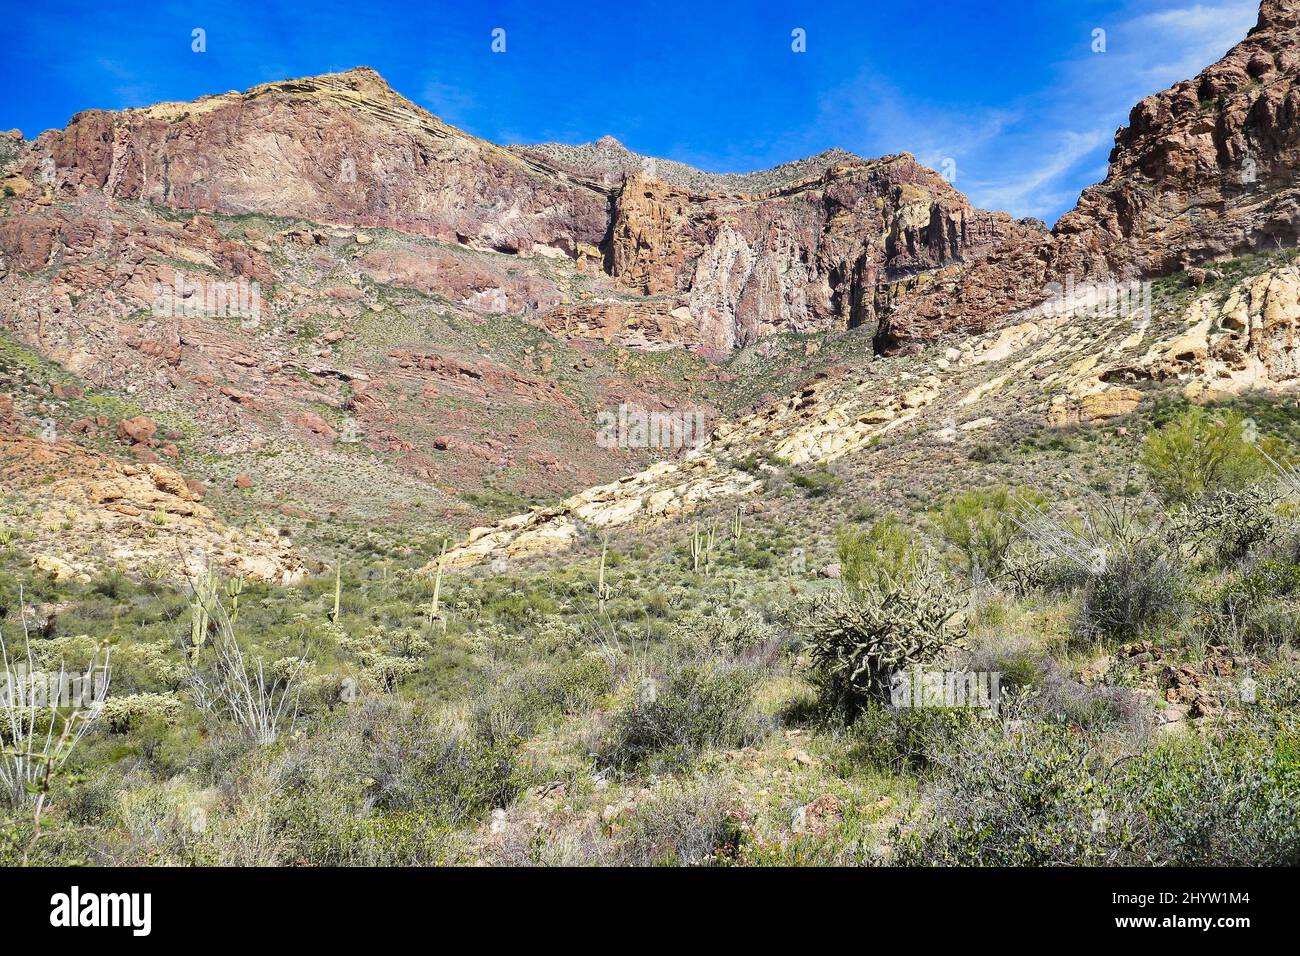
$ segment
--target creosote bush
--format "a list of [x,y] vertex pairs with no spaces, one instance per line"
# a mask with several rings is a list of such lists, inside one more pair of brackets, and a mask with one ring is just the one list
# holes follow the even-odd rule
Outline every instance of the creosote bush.
[[1076,639],[1084,641],[1118,640],[1132,638],[1157,625],[1171,622],[1182,614],[1188,598],[1185,571],[1177,555],[1152,537],[1124,543],[1118,551],[1092,569],[1083,585],[1073,627]]
[[993,487],[964,492],[953,497],[935,514],[934,519],[940,536],[961,555],[964,568],[975,579],[995,577],[1003,572],[1008,553],[1012,546],[1023,534],[1022,528],[1015,518],[1028,504],[1041,505],[1044,500],[1036,493],[1025,489],[1015,492],[1005,487]]
[[662,687],[650,679],[631,689],[636,697],[616,714],[602,756],[605,763],[622,770],[648,766],[669,769],[685,767],[698,754],[709,748],[735,748],[748,745],[763,736],[764,722],[752,712],[753,693],[759,676],[751,669],[718,661],[686,666],[669,675]]

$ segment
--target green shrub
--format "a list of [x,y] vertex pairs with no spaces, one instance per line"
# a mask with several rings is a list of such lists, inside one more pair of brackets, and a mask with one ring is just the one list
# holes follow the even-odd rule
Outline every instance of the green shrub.
[[757,674],[749,669],[714,662],[702,665],[687,665],[671,675],[661,690],[652,682],[636,690],[637,698],[617,713],[601,757],[611,766],[624,770],[649,765],[664,769],[679,769],[707,748],[742,748],[760,737],[763,726],[751,711]]
[[810,497],[823,497],[834,491],[840,485],[840,479],[823,467],[819,467],[807,472],[793,470],[789,472],[789,478],[792,484],[803,491]]
[[1026,502],[1039,506],[1042,502],[1041,496],[1031,491],[1014,492],[1006,487],[993,487],[965,492],[952,497],[934,516],[939,535],[961,554],[965,569],[975,578],[992,577],[1002,574],[1009,549],[1024,533],[1015,519]]
[[1153,539],[1147,538],[1124,544],[1117,553],[1109,556],[1089,573],[1083,586],[1073,628],[1076,638],[1087,641],[1131,638],[1156,625],[1174,620],[1183,612],[1187,598],[1187,587],[1184,569],[1178,558]]
[[874,699],[864,702],[849,729],[847,757],[851,763],[863,765],[874,770],[895,774],[921,771],[929,767],[934,756],[940,752],[973,721],[983,719],[970,708],[890,707]]
[[1180,737],[1150,752],[1132,765],[1125,783],[1149,820],[1138,863],[1183,866],[1296,866],[1300,861],[1300,736],[1292,713],[1280,726],[1255,723],[1233,729],[1221,738]]
[[671,784],[637,807],[618,835],[617,864],[628,866],[674,865],[687,866],[707,865],[736,855],[743,835],[731,808],[731,802],[723,786],[712,780],[705,779],[681,784]]
[[1188,504],[1198,501],[1207,494],[1222,489],[1239,489],[1266,476],[1270,467],[1256,444],[1248,420],[1239,413],[1229,410],[1214,412],[1194,405],[1146,438],[1142,461],[1152,488],[1166,505]]
[[1134,838],[1134,815],[1124,797],[1110,782],[1106,766],[1088,740],[1064,723],[1043,721],[1018,702],[1004,698],[1004,719],[971,722],[966,732],[943,742],[933,761],[937,769],[925,789],[927,817],[913,829],[901,829],[896,835],[893,863],[905,865],[1013,866],[1100,865],[1118,862]]
[[1214,589],[1205,604],[1207,635],[1213,640],[1231,640],[1237,637],[1246,648],[1275,647],[1295,637],[1300,620],[1300,607],[1293,598],[1300,592],[1300,565],[1269,560],[1259,561],[1251,571]]
[[841,579],[847,588],[858,589],[877,581],[882,575],[892,579],[908,575],[923,554],[912,533],[895,518],[890,516],[876,521],[866,531],[845,526],[838,534],[837,548],[841,569]]

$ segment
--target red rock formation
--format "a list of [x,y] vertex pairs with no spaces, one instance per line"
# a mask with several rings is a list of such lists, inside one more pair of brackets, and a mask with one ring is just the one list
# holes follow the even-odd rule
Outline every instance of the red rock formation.
[[811,180],[794,183],[761,195],[699,195],[637,173],[627,177],[616,196],[607,259],[611,273],[630,289],[647,295],[678,293],[697,322],[702,343],[718,349],[753,343],[773,331],[852,327],[874,323],[880,310],[880,287],[948,264],[975,260],[1006,240],[1028,241],[1041,230],[1002,214],[976,210],[938,174],[903,155],[868,162],[859,160],[836,165]]
[[1295,244],[1300,233],[1300,77],[1300,0],[1263,0],[1258,25],[1221,59],[1197,75],[1135,105],[1127,126],[1117,131],[1106,180],[1085,190],[1075,208],[1060,219],[1048,240],[1016,236],[978,263],[940,277],[925,288],[898,298],[881,326],[878,342],[885,351],[910,346],[950,331],[979,332],[995,326],[1010,312],[1042,301],[1047,283],[1161,275],[1214,259]]
[[449,127],[397,94],[372,69],[360,68],[342,73],[262,85],[246,91],[119,112],[92,110],[76,114],[66,129],[41,135],[24,168],[28,180],[46,180],[60,194],[86,187],[171,208],[299,216],[318,222],[388,227],[488,248],[528,252],[538,243],[573,251],[577,242],[597,243],[605,234],[607,197],[601,190]]
[[[607,176],[568,169],[541,153],[502,149],[447,126],[392,91],[374,71],[362,68],[343,73],[263,85],[247,91],[114,113],[96,110],[79,113],[65,130],[44,133],[24,156],[23,176],[42,187],[17,205],[24,212],[0,224],[0,248],[11,266],[27,271],[82,259],[105,246],[175,244],[202,248],[217,267],[231,274],[270,282],[269,268],[255,246],[224,241],[212,221],[199,216],[180,236],[165,222],[130,238],[108,217],[69,221],[45,206],[51,195],[64,198],[96,193],[168,207],[234,214],[255,212],[356,226],[384,226],[471,247],[512,253],[559,252],[584,262],[599,246],[609,273],[635,293],[676,297],[667,311],[688,306],[695,328],[667,322],[663,331],[684,336],[664,342],[727,349],[781,329],[808,330],[874,323],[880,303],[876,285],[979,257],[1002,241],[1034,232],[1005,215],[976,211],[948,182],[905,155],[870,162],[837,153],[745,185],[761,192],[698,192],[634,172],[607,186]],[[385,249],[367,254],[362,265],[374,278],[446,296],[481,312],[544,313],[564,300],[543,276],[504,276],[491,265],[434,251],[422,258]],[[297,230],[284,237],[323,244],[326,234]],[[147,283],[171,278],[150,274]]]

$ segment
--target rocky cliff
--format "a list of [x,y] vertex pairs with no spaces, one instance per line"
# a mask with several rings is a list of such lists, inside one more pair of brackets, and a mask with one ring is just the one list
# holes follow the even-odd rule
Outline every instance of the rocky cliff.
[[893,285],[943,266],[976,260],[1007,240],[1027,242],[1040,230],[1006,215],[977,210],[942,178],[905,154],[872,161],[855,159],[832,166],[817,176],[760,194],[698,194],[641,174],[627,175],[615,196],[607,257],[609,272],[629,288],[644,295],[676,294],[688,306],[705,342],[721,350],[752,343],[773,332],[873,326]]
[[[119,112],[95,110],[78,113],[64,130],[46,132],[21,153],[14,214],[28,215],[34,205],[96,193],[161,207],[233,215],[256,212],[348,227],[386,227],[471,248],[528,256],[557,255],[599,264],[629,294],[669,299],[643,303],[651,316],[686,309],[691,321],[657,325],[675,337],[651,344],[696,346],[724,351],[781,330],[805,331],[872,325],[898,284],[941,266],[971,262],[1008,241],[1030,241],[1039,230],[1002,214],[976,210],[940,176],[904,155],[869,161],[838,151],[745,176],[714,175],[635,155],[608,139],[592,147],[547,146],[505,149],[455,130],[397,94],[372,70],[361,68],[342,73],[262,85],[251,90]],[[56,230],[29,223],[0,231],[6,262],[29,270],[46,263]],[[561,303],[540,297],[521,310],[542,312]],[[521,311],[503,293],[501,310]]]
[[924,289],[897,302],[884,318],[878,340],[883,351],[897,350],[951,332],[978,332],[994,327],[1006,316],[1043,300],[1050,283],[1157,276],[1211,260],[1295,245],[1300,228],[1300,125],[1300,0],[1263,0],[1257,26],[1221,59],[1194,77],[1141,101],[1132,109],[1127,126],[1117,131],[1106,180],[1084,191],[1075,208],[1060,219],[1049,237],[1015,235],[974,264],[948,270]]

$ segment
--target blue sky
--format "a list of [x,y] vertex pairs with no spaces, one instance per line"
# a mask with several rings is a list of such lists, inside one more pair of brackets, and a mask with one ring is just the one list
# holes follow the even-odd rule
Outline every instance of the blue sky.
[[[1193,74],[1219,57],[1255,23],[1258,0],[1055,0],[987,2],[716,2],[712,0],[616,0],[607,3],[485,2],[200,2],[151,4],[67,1],[11,8],[0,42],[0,125],[32,136],[89,107],[120,108],[245,88],[261,82],[370,65],[398,91],[460,128],[498,142],[589,141],[609,133],[637,152],[680,160],[710,171],[739,172],[762,168],[837,146],[868,156],[907,150],[937,169],[950,159],[957,185],[979,205],[1052,220],[1071,207],[1083,187],[1102,178],[1113,136],[1136,100]],[[192,29],[206,30],[206,53],[192,52]],[[505,53],[492,53],[492,30],[505,29]],[[794,29],[805,30],[806,53],[791,51]],[[1097,29],[1105,30],[1105,53],[1091,51]]]

